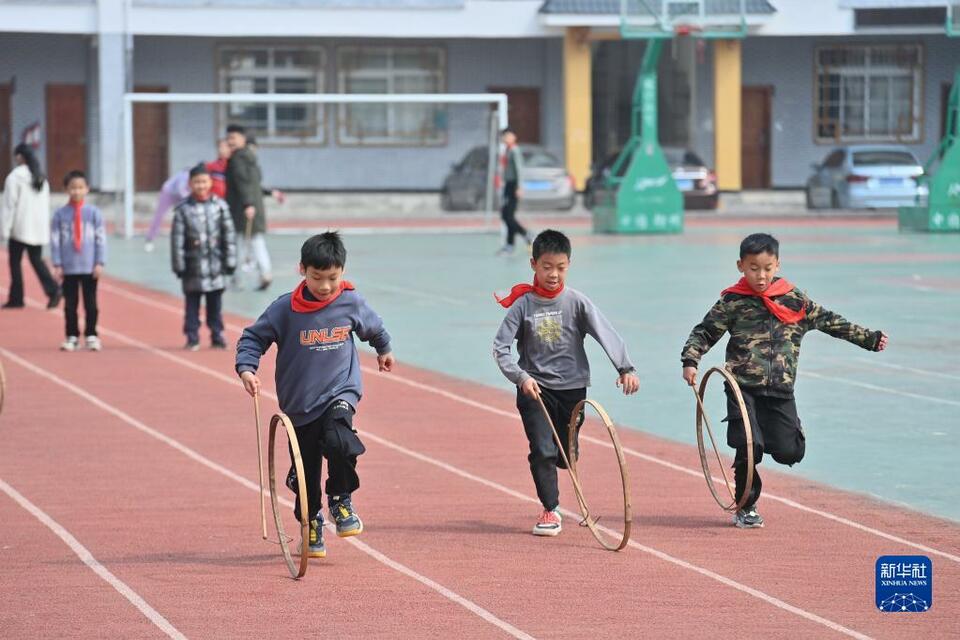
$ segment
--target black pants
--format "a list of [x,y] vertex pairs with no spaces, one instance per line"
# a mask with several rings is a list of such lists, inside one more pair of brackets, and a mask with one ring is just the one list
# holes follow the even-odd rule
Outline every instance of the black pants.
[[[545,509],[551,510],[559,506],[559,496],[557,468],[565,468],[551,430],[538,401],[527,396],[518,388],[516,404],[520,414],[529,444],[530,453],[528,459],[538,497]],[[586,397],[586,389],[556,390],[545,389],[541,385],[541,396],[557,431],[565,452],[569,458],[568,443],[569,423],[574,406]],[[584,419],[581,413],[577,426],[578,430]]]
[[42,246],[26,244],[11,238],[8,244],[8,252],[10,275],[11,276],[8,303],[17,306],[22,306],[24,302],[24,290],[22,264],[23,252],[27,252],[29,260],[48,298],[54,298],[59,288],[42,258]]
[[517,193],[518,185],[517,181],[510,181],[505,183],[503,194],[503,203],[501,209],[501,218],[506,227],[506,234],[505,245],[513,248],[515,235],[520,235],[526,237],[527,233],[526,229],[518,223],[515,216],[518,203]]
[[199,311],[202,297],[206,296],[206,323],[214,339],[222,338],[224,327],[222,315],[222,299],[223,289],[204,293],[198,292],[189,292],[185,294],[186,300],[186,306],[183,330],[189,341],[196,343],[199,339],[199,330],[200,326]]
[[[741,390],[751,426],[754,444],[754,464],[759,465],[765,452],[770,455],[780,464],[792,465],[801,461],[805,453],[805,439],[794,398],[784,398],[752,394]],[[735,496],[738,502],[746,489],[747,453],[743,423],[739,408],[733,393],[726,388],[728,411],[727,444],[736,449],[734,466],[736,486]],[[762,484],[759,474],[755,469],[750,495],[744,507],[752,506],[760,496]]]
[[[352,419],[355,412],[348,402],[340,400],[331,404],[317,420],[295,428],[303,464],[307,491],[308,513],[313,517],[322,510],[321,476],[323,457],[327,458],[329,467],[325,489],[327,496],[348,496],[358,489],[360,484],[356,469],[358,456],[365,452],[365,448],[353,427]],[[294,510],[295,517],[300,518],[300,496],[297,495]]]
[[66,337],[79,336],[78,307],[81,287],[82,291],[85,315],[85,336],[97,336],[96,326],[98,317],[97,294],[97,286],[98,280],[94,278],[92,274],[77,274],[75,275],[65,275],[63,283],[64,307],[64,312],[66,323]]

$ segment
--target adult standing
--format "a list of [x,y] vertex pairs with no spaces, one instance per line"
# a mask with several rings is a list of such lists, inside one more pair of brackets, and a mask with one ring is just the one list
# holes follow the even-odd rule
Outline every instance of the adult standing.
[[257,290],[266,290],[272,282],[272,267],[265,240],[266,223],[263,198],[262,173],[255,154],[249,147],[245,129],[241,125],[232,124],[227,127],[227,143],[232,151],[227,165],[226,174],[227,191],[226,197],[237,232],[245,234],[245,241],[240,244],[242,256],[239,262],[243,264],[251,251],[259,272],[260,283]]
[[516,219],[516,212],[519,200],[522,196],[521,180],[523,171],[523,154],[517,142],[517,137],[514,131],[508,128],[503,130],[501,134],[501,139],[505,149],[499,159],[500,173],[499,177],[503,186],[503,203],[501,209],[501,216],[504,235],[504,244],[496,255],[511,255],[514,250],[515,235],[521,235],[529,246],[533,242],[528,232]]
[[60,288],[52,276],[42,256],[42,247],[50,242],[50,198],[49,183],[42,171],[33,149],[29,145],[21,143],[15,148],[14,155],[16,166],[6,178],[0,210],[0,237],[8,238],[8,251],[10,275],[10,286],[8,299],[3,308],[22,308],[24,304],[24,292],[22,266],[22,258],[25,251],[28,255],[29,260],[48,298],[47,308],[55,308],[59,303],[62,296]]

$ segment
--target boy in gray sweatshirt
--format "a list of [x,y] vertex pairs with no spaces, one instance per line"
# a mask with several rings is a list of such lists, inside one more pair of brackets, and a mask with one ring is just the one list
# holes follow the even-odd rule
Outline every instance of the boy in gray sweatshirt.
[[[379,371],[390,371],[394,363],[389,336],[380,317],[343,277],[346,252],[337,232],[328,232],[310,237],[301,248],[300,274],[305,278],[296,289],[273,302],[253,325],[245,328],[237,346],[236,369],[248,393],[255,395],[261,389],[257,373],[261,357],[274,342],[278,348],[275,376],[280,409],[288,415],[296,430],[303,461],[307,496],[297,496],[294,512],[299,519],[299,500],[306,499],[308,504],[311,557],[326,557],[322,529],[323,522],[320,480],[323,456],[329,461],[326,490],[330,515],[334,519],[338,537],[360,535],[364,526],[352,506],[351,495],[360,485],[356,469],[357,458],[366,451],[353,426],[353,415],[362,396],[361,372],[354,336],[376,348]],[[291,468],[287,484],[293,491],[298,484]]]
[[[590,368],[584,348],[584,337],[589,334],[601,345],[619,374],[616,384],[628,396],[639,389],[639,380],[621,337],[594,304],[582,293],[564,286],[570,264],[571,246],[569,239],[561,232],[545,229],[533,242],[531,264],[534,274],[533,285],[517,284],[506,298],[497,298],[501,305],[509,309],[494,339],[494,356],[503,374],[517,386],[517,405],[530,447],[528,459],[536,490],[543,509],[533,529],[533,535],[554,536],[560,533],[562,526],[556,468],[563,465],[549,425],[541,409],[539,400],[543,401],[558,432],[561,442],[566,446],[568,438],[568,426],[574,406],[586,397],[586,387],[590,385]],[[513,341],[517,342],[518,362],[511,355]]]

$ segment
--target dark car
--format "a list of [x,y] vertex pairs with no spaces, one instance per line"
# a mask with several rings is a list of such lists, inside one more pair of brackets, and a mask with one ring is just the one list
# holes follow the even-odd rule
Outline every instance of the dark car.
[[[523,193],[519,205],[524,208],[532,207],[570,210],[574,205],[576,193],[570,175],[557,157],[542,147],[531,145],[521,145],[524,166],[521,189]],[[443,184],[441,192],[441,205],[444,210],[479,210],[484,207],[487,182],[487,169],[489,161],[489,149],[485,147],[475,147],[468,152],[460,162],[453,165]]]
[[[711,171],[698,155],[692,151],[676,147],[664,147],[663,152],[668,165],[671,170],[672,176],[683,196],[685,209],[717,209],[719,194],[715,172]],[[603,181],[608,176],[619,155],[619,151],[607,157],[604,161],[594,168],[584,188],[584,205],[591,210],[597,201],[597,192],[603,188]],[[619,178],[626,170],[629,163],[625,161],[620,169]]]

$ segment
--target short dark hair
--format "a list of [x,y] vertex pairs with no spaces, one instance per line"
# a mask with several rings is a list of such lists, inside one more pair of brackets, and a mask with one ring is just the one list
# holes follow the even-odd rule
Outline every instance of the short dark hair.
[[63,183],[64,187],[68,187],[70,182],[74,179],[82,179],[87,183],[87,176],[83,171],[79,170],[71,170],[65,175],[63,179]]
[[242,135],[246,136],[246,129],[242,125],[236,124],[229,124],[226,128],[226,134],[233,133],[238,133]]
[[511,128],[509,127],[505,127],[507,128],[502,129],[500,133],[501,136],[506,135],[504,134],[510,133],[516,135],[516,132]]
[[779,258],[779,242],[772,235],[765,233],[755,233],[744,238],[740,245],[740,260],[749,255],[754,255],[766,253]]
[[572,252],[570,240],[566,235],[559,231],[548,229],[538,234],[533,243],[532,254],[535,261],[543,254],[564,254],[569,258]]
[[189,179],[199,175],[209,175],[209,171],[204,163],[200,162],[189,170]]
[[334,231],[331,231],[315,235],[307,239],[301,247],[301,264],[305,267],[311,267],[324,270],[336,267],[344,268],[346,259],[346,251],[339,233]]

